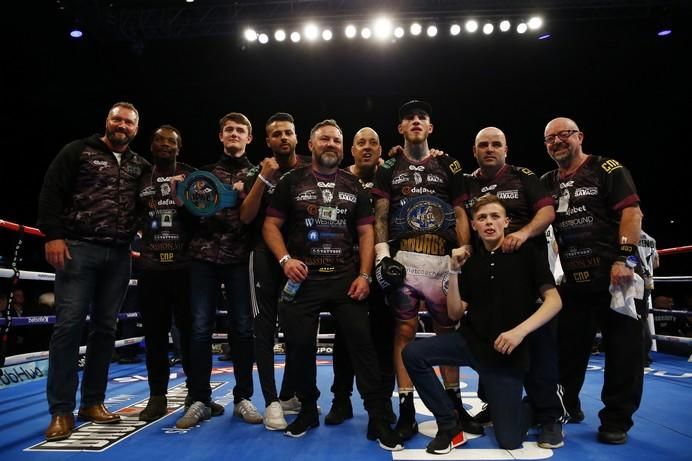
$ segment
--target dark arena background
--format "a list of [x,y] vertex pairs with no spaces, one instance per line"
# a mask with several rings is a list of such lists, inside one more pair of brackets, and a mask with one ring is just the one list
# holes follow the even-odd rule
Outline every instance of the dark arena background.
[[[47,0],[7,6],[2,16],[2,126],[0,166],[0,220],[35,227],[38,195],[48,165],[65,143],[103,131],[107,111],[115,101],[130,101],[140,110],[140,129],[132,149],[147,156],[151,132],[164,122],[180,129],[184,143],[180,159],[196,167],[215,161],[223,150],[218,140],[218,120],[229,111],[242,112],[253,122],[254,138],[247,151],[254,164],[270,154],[265,144],[264,121],[277,110],[294,114],[301,153],[306,155],[310,127],[326,118],[335,118],[344,130],[344,166],[351,164],[350,144],[357,129],[369,125],[379,133],[384,151],[402,141],[397,129],[397,108],[408,99],[424,99],[431,104],[434,129],[428,143],[458,159],[468,173],[477,167],[471,149],[478,130],[493,125],[505,131],[509,147],[507,162],[527,167],[540,174],[555,168],[543,145],[543,129],[550,119],[561,115],[574,119],[584,133],[584,152],[616,158],[631,170],[641,199],[645,231],[656,239],[659,250],[691,246],[689,164],[692,88],[689,75],[691,2],[684,0],[553,0],[394,1],[328,0],[262,1],[178,0]],[[169,398],[171,415],[141,427],[135,417],[117,433],[101,434],[87,423],[73,445],[43,446],[43,432],[49,421],[40,360],[4,368],[9,383],[0,388],[0,460],[158,459],[163,460],[421,460],[425,459],[692,460],[692,368],[689,345],[664,349],[661,342],[645,377],[644,398],[626,446],[608,446],[596,443],[604,355],[593,355],[583,392],[586,421],[565,426],[565,447],[553,451],[537,448],[533,433],[521,451],[496,450],[492,432],[440,458],[425,453],[426,435],[416,436],[403,452],[386,453],[364,437],[368,418],[356,394],[353,399],[356,417],[339,427],[322,426],[298,441],[232,418],[232,365],[214,360],[214,398],[226,407],[226,414],[185,432],[172,428],[182,409],[182,399]],[[112,364],[108,390],[108,407],[127,417],[142,409],[148,394],[145,364]],[[41,238],[25,235],[20,255],[14,258],[18,234],[0,227],[0,271],[15,262],[24,271],[53,272],[44,259]],[[657,277],[680,277],[691,273],[692,253],[672,251],[662,255]],[[673,298],[675,310],[691,310],[692,284],[661,280],[653,294]],[[323,414],[330,406],[331,356],[319,355],[318,377]],[[477,374],[463,367],[461,377],[471,413],[477,412]],[[172,370],[169,396],[184,395],[184,375],[180,366]],[[30,297],[48,290],[46,282],[28,281],[22,284]],[[534,15],[542,18],[542,25],[521,34],[515,29]],[[421,401],[416,401],[418,422],[433,420]],[[477,19],[480,29],[473,34],[465,28],[467,19]],[[386,16],[390,21],[381,29],[375,29],[374,19]],[[0,292],[10,292],[8,275],[0,279]],[[347,39],[343,28],[353,24],[357,36]],[[317,25],[315,41],[305,27],[309,21]],[[509,31],[499,31],[500,20],[510,21]],[[281,42],[275,38],[279,28],[289,36]],[[487,35],[480,30],[488,22],[494,31]],[[292,31],[302,34],[297,44],[290,39]],[[412,34],[413,23],[421,24],[421,34]],[[283,364],[279,358],[276,379],[280,381]],[[427,35],[431,25],[438,27],[436,36]],[[331,30],[331,40],[323,40],[324,30]],[[255,395],[262,401],[255,375]],[[367,26],[373,36],[362,37]],[[78,27],[82,37],[70,36]]]

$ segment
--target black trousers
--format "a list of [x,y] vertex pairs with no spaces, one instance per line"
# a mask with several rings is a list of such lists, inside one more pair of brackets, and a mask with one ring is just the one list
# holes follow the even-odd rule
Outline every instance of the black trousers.
[[166,395],[170,371],[168,355],[169,349],[169,332],[171,328],[173,318],[180,334],[182,366],[184,371],[188,375],[191,316],[188,301],[188,269],[176,269],[157,271],[141,271],[138,278],[138,291],[143,324],[145,333],[146,359],[150,395]]
[[[533,421],[537,424],[546,424],[556,422],[564,422],[567,417],[562,387],[559,383],[558,350],[556,335],[557,331],[557,318],[553,318],[547,323],[533,332],[524,340],[528,342],[530,361],[530,366],[524,380],[524,388],[526,392],[525,400],[530,403],[533,411]],[[479,376],[478,395],[481,400],[488,402],[485,390],[484,380]]]
[[556,422],[564,422],[567,416],[563,398],[562,387],[559,383],[559,364],[557,340],[557,318],[554,318],[532,333],[526,338],[529,345],[530,367],[525,377],[524,386],[528,400],[531,404],[534,414],[534,422],[538,424],[546,424]]
[[380,369],[371,336],[367,302],[352,300],[347,294],[350,285],[357,275],[354,271],[335,280],[305,280],[292,303],[279,303],[279,315],[285,331],[287,347],[287,355],[292,367],[301,372],[293,375],[296,390],[305,411],[316,411],[316,403],[320,393],[316,381],[316,343],[319,315],[320,311],[329,311],[336,321],[345,343],[355,371],[358,388],[364,400],[366,410],[372,414],[383,411],[385,397],[382,393],[381,377]]
[[266,406],[279,399],[286,400],[292,397],[295,392],[291,383],[289,361],[289,357],[287,353],[281,390],[278,396],[275,379],[274,345],[277,332],[278,310],[278,297],[286,279],[280,266],[269,250],[254,250],[250,256],[250,291],[253,320],[255,357],[261,387]]
[[[639,407],[643,390],[643,338],[640,320],[610,310],[611,294],[607,291],[593,293],[581,292],[563,287],[560,291],[564,306],[558,316],[558,334],[560,382],[564,389],[564,401],[569,413],[580,409],[579,394],[583,384],[593,341],[597,330],[600,329],[603,339],[601,343],[605,357],[604,382],[601,397],[604,407],[599,413],[603,430],[629,430],[633,424],[632,416]],[[636,300],[638,304],[644,301]]]
[[[372,340],[380,366],[382,391],[384,395],[391,397],[395,383],[395,376],[393,360],[395,319],[392,311],[386,304],[380,288],[375,282],[370,285],[370,293],[368,300]],[[333,352],[333,362],[334,378],[331,390],[336,398],[348,398],[352,394],[355,372],[344,339],[344,333],[339,332],[339,327],[337,324]]]

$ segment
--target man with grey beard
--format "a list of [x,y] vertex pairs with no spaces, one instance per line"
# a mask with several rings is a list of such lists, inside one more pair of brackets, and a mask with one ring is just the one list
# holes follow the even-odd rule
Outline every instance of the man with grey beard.
[[[311,429],[319,426],[317,400],[320,394],[317,386],[315,346],[320,310],[329,310],[336,321],[337,327],[343,336],[359,382],[359,389],[370,417],[367,432],[368,439],[375,440],[386,450],[400,450],[404,447],[387,422],[378,361],[371,339],[367,300],[371,278],[374,238],[372,207],[369,196],[358,178],[339,169],[343,154],[343,132],[334,120],[325,120],[312,127],[309,144],[313,164],[291,170],[282,177],[267,209],[263,229],[264,239],[282,268],[286,278],[300,286],[293,299],[279,301],[279,317],[285,332],[288,360],[294,368],[303,372],[294,376],[295,389],[302,404],[298,417],[285,429],[285,436],[302,437]],[[358,258],[354,249],[358,242]]]

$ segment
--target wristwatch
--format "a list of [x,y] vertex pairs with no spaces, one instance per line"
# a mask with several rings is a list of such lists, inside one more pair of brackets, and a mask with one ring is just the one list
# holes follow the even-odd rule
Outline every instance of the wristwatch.
[[369,282],[367,283],[372,283],[372,278],[369,274],[362,272],[358,274],[358,276],[363,278],[367,280]]

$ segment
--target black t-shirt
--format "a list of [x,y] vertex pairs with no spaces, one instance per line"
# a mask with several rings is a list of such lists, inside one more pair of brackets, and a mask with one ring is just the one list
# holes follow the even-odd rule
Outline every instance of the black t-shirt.
[[377,169],[375,185],[372,189],[373,199],[387,199],[390,203],[388,221],[389,239],[401,250],[438,256],[448,254],[450,247],[457,247],[456,223],[454,206],[463,207],[463,199],[467,195],[466,186],[460,163],[451,157],[447,156],[434,157],[430,156],[417,163],[402,154],[394,158],[390,159]]
[[344,171],[338,171],[335,175],[323,176],[316,173],[310,165],[289,171],[280,179],[265,215],[284,219],[283,230],[288,250],[293,257],[301,260],[308,266],[310,279],[328,279],[335,278],[355,270],[354,246],[358,239],[357,226],[373,223],[374,219],[370,195],[363,187],[358,178]]
[[[465,201],[466,208],[469,215],[476,200],[487,193],[497,196],[502,202],[506,210],[509,221],[509,226],[506,230],[506,234],[518,231],[532,220],[537,211],[546,206],[553,205],[554,201],[536,175],[527,168],[506,164],[492,177],[485,176],[479,168],[467,177],[468,195]],[[541,236],[544,244],[546,239]]]
[[582,290],[600,291],[606,289],[609,284],[611,267],[617,256],[619,244],[619,229],[622,209],[637,204],[639,200],[635,186],[629,171],[616,160],[603,157],[590,155],[578,169],[569,176],[561,177],[557,169],[547,173],[540,179],[556,201],[556,218],[553,224],[558,245],[560,260],[565,274],[564,281],[568,289],[577,286]]
[[556,286],[547,259],[532,245],[525,245],[511,253],[504,253],[500,250],[489,252],[484,247],[477,250],[463,266],[459,281],[461,298],[470,305],[461,321],[460,330],[482,367],[501,368],[511,367],[528,370],[529,358],[526,338],[510,355],[499,354],[492,345],[500,333],[510,330],[528,318],[536,309],[536,301],[540,296],[539,288],[545,285]]

